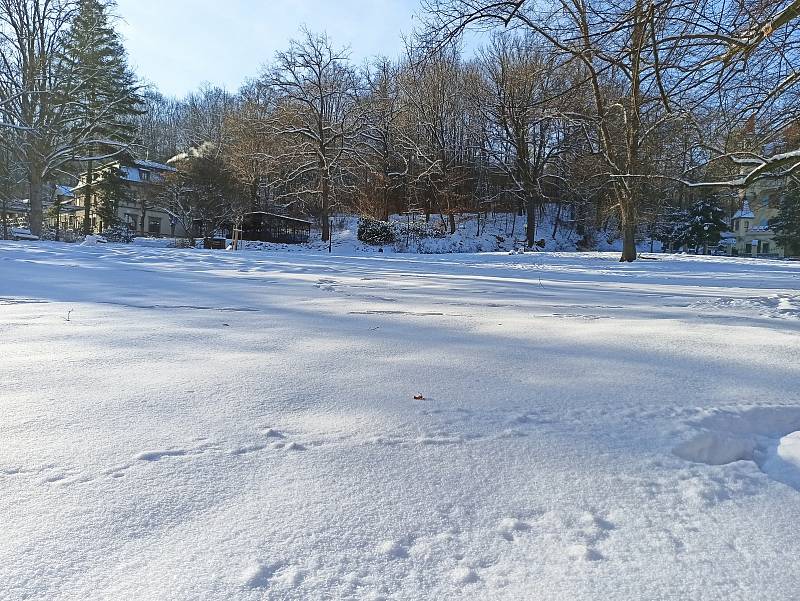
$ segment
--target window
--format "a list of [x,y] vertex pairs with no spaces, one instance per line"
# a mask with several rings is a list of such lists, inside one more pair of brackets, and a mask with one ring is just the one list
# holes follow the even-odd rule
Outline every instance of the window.
[[744,224],[744,230],[745,232],[749,231],[750,227],[750,223],[749,221],[745,221]]
[[148,224],[148,233],[154,235],[161,235],[161,221],[162,221],[160,217],[150,217]]
[[147,182],[151,181],[151,174],[149,171],[143,170],[140,169],[140,176],[141,180]]
[[740,227],[740,221],[738,220],[734,220],[733,223],[733,230],[735,231],[739,231]]
[[770,243],[766,242],[764,242],[762,246],[762,248],[761,252],[764,254],[769,254],[770,250]]

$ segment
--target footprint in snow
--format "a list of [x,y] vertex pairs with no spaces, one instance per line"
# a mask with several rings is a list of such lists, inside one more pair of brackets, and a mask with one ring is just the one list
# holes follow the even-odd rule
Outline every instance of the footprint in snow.
[[587,561],[591,562],[604,560],[604,556],[600,552],[595,549],[583,544],[576,544],[570,546],[567,550],[568,558],[574,561]]
[[530,525],[515,518],[506,518],[502,520],[498,526],[497,531],[500,536],[509,541],[513,541],[518,534],[530,530]]
[[142,461],[154,462],[166,457],[176,457],[188,455],[188,451],[184,449],[169,449],[171,450],[149,451],[137,454],[136,459]]
[[299,567],[278,562],[273,564],[256,564],[247,569],[243,574],[243,584],[244,588],[255,589],[261,589],[270,588],[274,586],[281,588],[295,588],[300,585],[306,574],[304,570]]
[[399,559],[408,557],[408,551],[400,542],[392,541],[385,541],[378,546],[378,551],[380,554],[393,559]]
[[231,454],[236,455],[243,455],[258,452],[266,449],[268,445],[264,444],[254,444],[240,447],[231,451]]
[[456,584],[463,585],[477,583],[480,579],[477,573],[474,569],[467,567],[459,567],[452,572],[451,577],[452,581]]
[[258,564],[250,567],[243,573],[244,587],[253,589],[269,587],[270,581],[281,566],[281,564]]

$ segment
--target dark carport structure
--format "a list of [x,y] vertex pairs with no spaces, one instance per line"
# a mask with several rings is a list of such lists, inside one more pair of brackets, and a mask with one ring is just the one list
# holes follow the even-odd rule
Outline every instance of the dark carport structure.
[[242,235],[242,240],[296,244],[308,242],[312,225],[311,221],[265,212],[254,212],[245,215],[243,220]]

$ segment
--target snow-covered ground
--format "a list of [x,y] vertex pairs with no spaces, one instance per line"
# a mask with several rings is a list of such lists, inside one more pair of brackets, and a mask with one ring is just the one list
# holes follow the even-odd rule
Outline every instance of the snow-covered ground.
[[234,599],[788,600],[798,598],[800,535],[800,263],[661,256],[627,265],[610,254],[332,255],[310,252],[218,252],[109,245],[86,247],[39,243],[0,243],[0,599]]

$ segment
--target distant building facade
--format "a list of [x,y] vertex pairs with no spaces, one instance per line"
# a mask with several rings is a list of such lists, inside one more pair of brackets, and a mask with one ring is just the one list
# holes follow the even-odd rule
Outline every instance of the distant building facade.
[[[74,237],[71,232],[75,214],[78,210],[74,203],[74,195],[71,188],[65,185],[57,185],[50,188],[46,196],[43,195],[42,204],[45,226],[57,233],[59,239],[63,240],[72,241]],[[13,199],[0,202],[0,237],[7,237],[9,228],[29,228],[30,204],[29,199]]]
[[131,234],[146,236],[183,236],[185,233],[173,215],[162,207],[158,199],[160,187],[167,175],[176,172],[175,168],[162,163],[125,157],[102,165],[93,172],[92,187],[88,185],[88,173],[82,174],[78,185],[71,191],[75,196],[75,205],[79,208],[70,227],[77,229],[82,228],[88,187],[91,205],[90,214],[92,231],[99,233],[114,224],[104,223],[96,208],[102,200],[99,184],[115,170],[119,175],[126,192],[111,200],[117,221],[127,228]]
[[785,256],[785,249],[775,241],[775,233],[771,228],[771,221],[778,216],[783,188],[783,181],[778,179],[764,179],[758,181],[747,189],[742,197],[741,206],[732,216],[730,222],[730,231],[726,234],[724,241],[728,246],[729,254],[737,256],[755,256],[781,258]]

